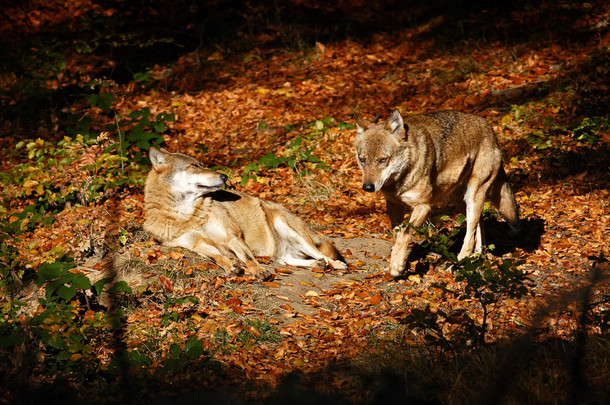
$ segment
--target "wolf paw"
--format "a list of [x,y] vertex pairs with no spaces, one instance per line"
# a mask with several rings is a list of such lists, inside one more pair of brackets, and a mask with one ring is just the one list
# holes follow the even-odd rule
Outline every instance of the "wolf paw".
[[334,269],[339,270],[344,270],[348,268],[348,266],[345,262],[338,260],[332,260],[330,263]]
[[401,276],[403,273],[406,266],[406,263],[401,265],[396,265],[396,263],[389,262],[391,263],[387,269],[392,277],[396,278]]
[[472,252],[460,252],[457,257],[457,260],[460,261],[467,257],[471,256],[472,254]]
[[262,269],[253,274],[256,278],[262,281],[267,281],[273,278],[273,275],[271,271],[266,269]]
[[237,262],[235,263],[234,263],[228,273],[231,276],[236,276],[244,273],[244,268],[242,264],[243,263]]
[[401,276],[402,272],[394,269],[389,269],[389,272],[392,277],[396,278],[400,276]]

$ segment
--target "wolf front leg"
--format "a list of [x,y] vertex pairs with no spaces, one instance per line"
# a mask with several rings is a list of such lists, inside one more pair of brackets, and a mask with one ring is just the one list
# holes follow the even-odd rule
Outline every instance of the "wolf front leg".
[[245,263],[249,274],[261,280],[268,280],[272,278],[272,273],[261,265],[256,259],[248,246],[240,237],[235,236],[230,238],[227,244],[228,249],[240,260]]
[[169,246],[182,247],[194,251],[204,257],[211,259],[219,266],[229,274],[236,274],[241,272],[241,266],[237,263],[224,256],[219,249],[211,240],[207,239],[199,232],[191,231],[166,244]]
[[[409,247],[412,237],[414,231],[412,227],[403,227],[396,236],[396,240],[391,252],[390,265],[389,269],[392,276],[397,277],[401,275],[406,265],[408,255],[410,252]],[[430,204],[421,204],[414,207],[413,211],[409,220],[409,225],[416,227],[422,226],[430,212],[431,208]]]

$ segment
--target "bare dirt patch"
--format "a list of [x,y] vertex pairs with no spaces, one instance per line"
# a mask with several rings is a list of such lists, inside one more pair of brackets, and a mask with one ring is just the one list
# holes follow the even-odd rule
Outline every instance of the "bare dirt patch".
[[[256,305],[267,313],[287,313],[295,316],[299,314],[314,315],[320,308],[309,302],[309,298],[323,295],[325,291],[332,290],[334,286],[346,280],[361,280],[366,276],[383,270],[387,263],[385,259],[389,254],[392,244],[388,241],[372,238],[353,238],[349,239],[333,238],[333,241],[340,252],[344,255],[348,265],[348,270],[340,271],[333,269],[307,269],[282,266],[272,262],[268,265],[275,270],[277,275],[273,282],[263,284],[257,283],[252,285],[256,292]],[[325,310],[332,311],[331,304],[325,303],[321,308]]]

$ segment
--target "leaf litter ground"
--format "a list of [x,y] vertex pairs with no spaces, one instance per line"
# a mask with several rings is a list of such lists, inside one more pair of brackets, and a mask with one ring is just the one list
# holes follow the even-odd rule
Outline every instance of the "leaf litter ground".
[[[536,98],[562,99],[565,95],[560,85],[548,94],[549,83],[569,82],[589,59],[591,49],[607,49],[608,33],[586,42],[542,43],[537,48],[499,43],[449,51],[438,47],[428,33],[435,28],[429,25],[376,35],[365,41],[350,40],[324,43],[306,51],[253,49],[254,57],[209,51],[205,66],[198,67],[195,53],[184,54],[171,68],[159,65],[152,72],[159,82],[154,91],[138,91],[119,85],[107,89],[116,96],[118,113],[148,106],[153,113],[172,111],[177,119],[164,137],[167,149],[197,156],[206,164],[231,174],[230,186],[283,204],[318,230],[332,237],[349,262],[348,270],[285,268],[261,258],[277,274],[274,280],[262,283],[245,276],[225,277],[215,265],[204,262],[191,253],[162,248],[145,236],[137,237],[144,215],[141,189],[131,188],[94,207],[67,207],[49,227],[36,229],[22,248],[24,256],[41,263],[43,252],[65,245],[78,252],[116,240],[120,228],[131,233],[127,246],[84,258],[77,268],[95,281],[114,271],[137,292],[139,302],[127,311],[125,342],[134,349],[152,336],[159,341],[158,353],[151,355],[159,362],[171,344],[195,335],[226,369],[220,380],[200,378],[201,387],[237,384],[243,396],[257,398],[295,372],[312,376],[306,383],[324,392],[344,392],[349,399],[357,398],[362,387],[340,370],[362,355],[380,348],[379,341],[399,339],[409,345],[421,344],[419,335],[404,333],[401,323],[412,308],[429,308],[433,311],[467,310],[476,321],[483,316],[475,305],[442,294],[432,284],[455,282],[451,271],[415,261],[404,279],[392,280],[384,271],[392,241],[382,196],[363,193],[351,144],[356,130],[337,125],[349,121],[355,110],[369,119],[398,107],[402,112],[417,113],[449,108],[478,113],[492,122],[505,152],[505,163],[521,208],[523,233],[515,240],[506,240],[503,226],[488,215],[489,241],[497,245],[496,255],[522,256],[533,284],[532,295],[495,307],[489,319],[488,341],[496,342],[537,329],[542,337],[571,338],[579,326],[580,302],[565,292],[578,292],[589,283],[591,269],[597,258],[607,257],[610,237],[609,176],[604,154],[584,145],[576,145],[569,133],[559,131],[553,135],[553,152],[537,145],[530,135],[548,121],[577,116],[571,103],[536,103]],[[243,186],[241,182],[242,167],[270,153],[286,157],[290,143],[298,136],[327,167],[326,171],[304,163],[299,172],[285,166],[262,170]],[[607,278],[592,291],[592,302],[601,302],[595,311],[607,311]],[[192,296],[199,301],[165,306],[165,298]],[[514,102],[528,105],[525,117],[510,107]],[[110,360],[113,351],[100,347],[99,359]],[[610,142],[608,131],[600,133],[600,145]],[[39,291],[28,290],[25,298],[37,298]],[[327,117],[334,117],[334,124],[317,124]],[[577,24],[596,23],[594,18],[586,17]],[[311,380],[324,375],[324,385]],[[197,384],[184,380],[185,389]]]

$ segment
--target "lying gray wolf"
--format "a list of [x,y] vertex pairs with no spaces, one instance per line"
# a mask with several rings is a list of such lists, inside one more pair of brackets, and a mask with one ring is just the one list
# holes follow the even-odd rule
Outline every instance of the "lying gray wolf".
[[270,279],[271,273],[255,260],[255,256],[268,256],[283,264],[294,266],[311,267],[318,265],[330,265],[340,270],[347,267],[334,245],[313,231],[300,219],[278,204],[257,198],[241,192],[220,190],[227,180],[227,176],[207,169],[196,159],[179,153],[171,153],[163,149],[151,148],[149,152],[153,167],[147,178],[145,188],[145,208],[148,215],[143,228],[165,245],[189,249],[211,259],[229,273],[238,272],[242,266],[235,258],[245,264],[247,272],[260,279]]
[[475,251],[480,253],[484,242],[484,232],[480,219],[485,201],[489,200],[509,223],[514,233],[519,231],[519,210],[501,162],[501,152],[491,126],[482,117],[453,111],[443,111],[429,114],[404,117],[396,109],[385,123],[375,124],[356,117],[357,135],[354,142],[358,164],[363,174],[362,188],[368,192],[382,191],[386,199],[386,204],[391,223],[396,232],[396,240],[391,252],[389,269],[392,276],[398,277],[405,268],[413,232],[412,227],[401,227],[407,206],[413,209],[408,223],[416,227],[423,225],[430,212],[432,205],[451,199],[466,216],[467,225],[466,234],[458,259],[462,259]]

